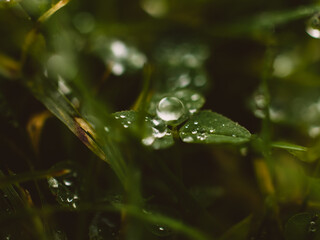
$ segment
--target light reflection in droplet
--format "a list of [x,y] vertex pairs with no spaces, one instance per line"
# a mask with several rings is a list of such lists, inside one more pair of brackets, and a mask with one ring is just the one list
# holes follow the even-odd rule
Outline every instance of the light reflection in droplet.
[[165,121],[175,121],[181,118],[185,113],[185,109],[184,105],[178,98],[174,97],[166,97],[162,99],[161,99],[157,107],[157,113],[158,117]]

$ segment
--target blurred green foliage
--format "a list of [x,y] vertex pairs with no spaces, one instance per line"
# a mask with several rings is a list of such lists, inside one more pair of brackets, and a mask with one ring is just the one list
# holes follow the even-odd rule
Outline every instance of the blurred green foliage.
[[320,3],[316,1],[268,1],[164,0],[143,0],[139,1],[119,0],[91,1],[47,0],[0,0],[0,189],[0,239],[155,239],[178,240],[183,239],[210,240],[319,239],[320,178],[320,86],[319,82],[320,44]]

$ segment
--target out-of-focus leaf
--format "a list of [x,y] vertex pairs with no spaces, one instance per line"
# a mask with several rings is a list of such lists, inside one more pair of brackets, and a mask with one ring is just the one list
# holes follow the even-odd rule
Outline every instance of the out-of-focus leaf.
[[28,122],[27,125],[27,131],[31,140],[31,142],[36,153],[37,152],[38,152],[39,143],[42,131],[43,128],[46,121],[51,115],[52,114],[48,111],[44,111],[44,112],[39,113],[32,116]]
[[284,142],[275,142],[271,143],[271,145],[273,148],[287,149],[285,150],[292,151],[299,151],[306,152],[308,149],[305,147],[290,143]]
[[250,132],[243,127],[229,119],[217,113],[206,110],[198,113],[191,117],[189,121],[185,125],[181,127],[179,131],[181,139],[185,142],[196,143],[217,143],[215,144],[224,143],[241,144],[250,141],[251,136]]
[[20,66],[19,62],[18,62],[11,58],[7,56],[0,54],[0,75],[2,75],[5,77],[12,79],[17,78],[18,74],[19,74]]

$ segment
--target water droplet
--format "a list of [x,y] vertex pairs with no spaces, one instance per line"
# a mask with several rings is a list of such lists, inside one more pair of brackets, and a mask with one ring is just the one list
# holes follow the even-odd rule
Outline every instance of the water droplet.
[[213,129],[210,129],[209,132],[211,133],[213,133],[217,130]]
[[63,94],[67,95],[71,93],[72,91],[71,89],[67,84],[63,78],[59,75],[58,76],[58,88]]
[[207,81],[207,80],[206,76],[202,75],[199,75],[195,77],[194,81],[194,85],[197,87],[201,87],[205,85]]
[[319,136],[320,134],[320,126],[310,126],[308,130],[308,135],[313,138],[315,138]]
[[167,126],[163,120],[158,119],[154,119],[151,121],[152,127],[152,132],[154,133],[152,133],[155,138],[161,138],[165,136],[167,132],[168,129]]
[[66,186],[71,186],[72,184],[72,182],[70,180],[66,179],[64,179],[63,182]]
[[49,187],[54,188],[58,188],[59,185],[57,180],[55,178],[51,177],[49,177],[48,180]]
[[184,140],[182,141],[189,143],[194,141],[192,137],[191,136],[187,136],[181,139]]
[[155,137],[151,136],[147,137],[142,139],[142,143],[147,146],[151,146],[155,139]]
[[153,149],[159,149],[168,147],[172,145],[173,143],[173,138],[171,133],[168,129],[166,123],[162,119],[158,118],[148,118],[148,122],[146,126],[147,127],[145,135],[143,139],[142,138],[142,143],[147,146],[152,146]]
[[176,121],[180,119],[185,113],[185,109],[184,105],[178,98],[174,97],[165,97],[161,99],[157,107],[157,113],[158,117],[165,121]]
[[[159,214],[172,217],[176,219],[177,219],[179,214],[173,209],[168,208],[163,206],[157,205],[150,205],[143,209],[143,213],[148,215]],[[155,223],[157,224],[148,224],[147,226],[149,231],[153,233],[155,235],[161,237],[165,237],[169,236],[173,234],[173,230],[168,226],[164,224],[160,223]]]
[[104,129],[106,132],[110,132],[110,129],[106,126],[105,125]]
[[3,239],[7,240],[11,240],[12,239],[12,235],[10,234],[6,234],[5,238]]
[[197,130],[194,130],[190,133],[194,134],[197,134]]
[[320,39],[320,13],[315,13],[310,19],[307,24],[306,31],[311,37],[318,39]]
[[115,62],[112,66],[112,73],[113,73],[117,76],[119,76],[123,74],[125,70],[125,68],[121,63]]
[[253,95],[253,100],[251,105],[252,109],[253,112],[256,117],[261,118],[265,118],[266,113],[267,101],[266,97],[265,96],[261,91],[257,90]]
[[124,128],[128,128],[129,126],[125,124],[126,125],[123,125]]
[[281,54],[276,57],[274,61],[273,66],[274,72],[273,70],[273,75],[277,77],[282,78],[289,76],[293,71],[295,67],[297,59],[287,54]]
[[317,231],[316,224],[316,222],[314,221],[310,221],[309,227],[308,231],[313,233]]
[[197,125],[200,124],[196,121],[195,120],[194,125]]
[[126,45],[122,42],[118,40],[117,40],[113,42],[112,41],[110,48],[114,56],[120,58],[124,58],[128,56],[128,50]]
[[191,83],[191,79],[189,75],[187,74],[183,74],[179,76],[178,79],[178,87],[182,88],[186,87]]
[[193,94],[191,97],[191,98],[192,101],[196,101],[200,99],[201,96],[198,94]]

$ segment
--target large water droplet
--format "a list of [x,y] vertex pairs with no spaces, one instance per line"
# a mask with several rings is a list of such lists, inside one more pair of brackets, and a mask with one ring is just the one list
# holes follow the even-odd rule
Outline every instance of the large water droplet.
[[157,113],[158,117],[168,122],[171,121],[176,121],[180,119],[185,113],[185,109],[184,105],[178,98],[174,97],[165,97],[161,99],[157,107]]
[[320,39],[320,13],[317,13],[311,17],[307,24],[306,31],[311,37],[318,39]]

